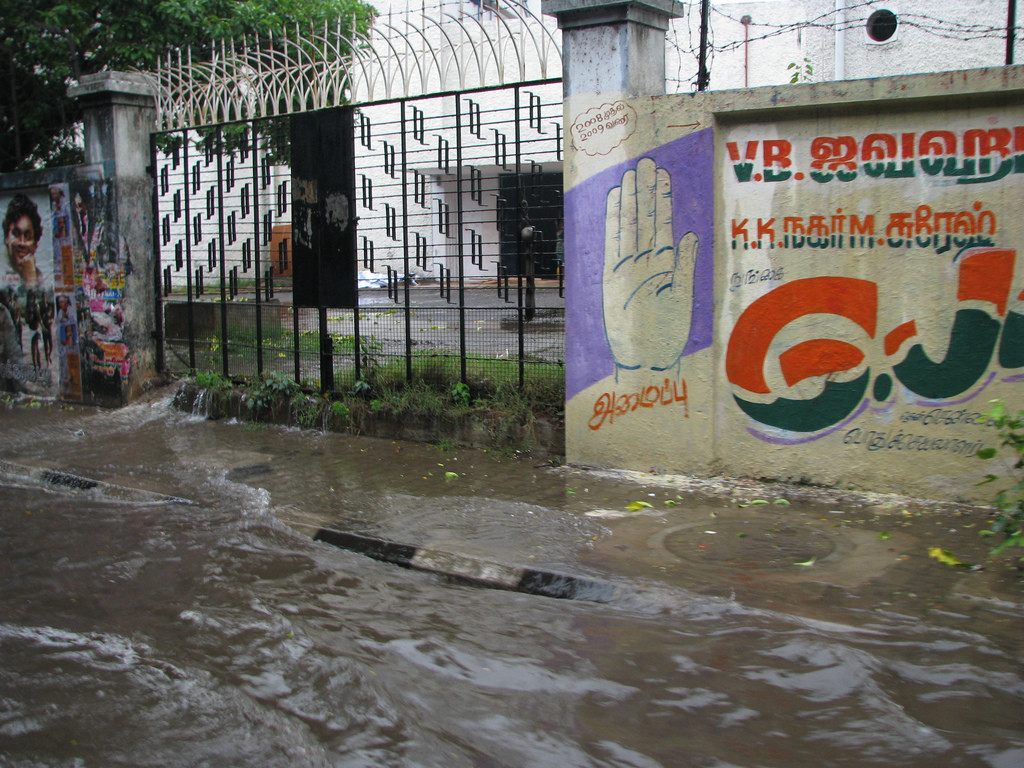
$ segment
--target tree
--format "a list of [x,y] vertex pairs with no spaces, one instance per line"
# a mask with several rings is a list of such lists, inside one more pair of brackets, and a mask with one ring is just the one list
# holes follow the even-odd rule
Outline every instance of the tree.
[[168,49],[190,45],[200,55],[215,40],[277,34],[287,27],[354,19],[363,31],[373,17],[373,8],[360,0],[158,0],[146,3],[128,0],[8,0],[0,20],[0,76],[6,81],[0,91],[0,172],[81,163],[82,151],[77,140],[81,116],[74,102],[67,97],[67,87],[83,75],[107,69],[150,69]]

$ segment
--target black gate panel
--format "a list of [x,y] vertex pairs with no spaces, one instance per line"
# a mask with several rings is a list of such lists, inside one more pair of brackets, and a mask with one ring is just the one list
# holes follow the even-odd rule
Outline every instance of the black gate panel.
[[355,179],[353,110],[350,106],[327,110],[296,114],[291,117],[292,225],[293,247],[294,305],[304,307],[329,307],[356,308],[358,303],[357,286],[356,225],[354,187]]

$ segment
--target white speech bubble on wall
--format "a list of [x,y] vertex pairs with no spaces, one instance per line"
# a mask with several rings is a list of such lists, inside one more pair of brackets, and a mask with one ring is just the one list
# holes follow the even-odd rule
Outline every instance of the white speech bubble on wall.
[[635,110],[624,101],[615,101],[588,110],[576,118],[570,127],[571,143],[576,150],[592,156],[608,154],[636,131],[637,117]]

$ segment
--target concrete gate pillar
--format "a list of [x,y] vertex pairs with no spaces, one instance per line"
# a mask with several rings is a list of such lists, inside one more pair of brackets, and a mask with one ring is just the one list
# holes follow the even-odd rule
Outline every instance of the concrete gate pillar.
[[[673,0],[541,0],[542,13],[556,17],[562,33],[563,112],[565,145],[563,166],[564,204],[564,254],[566,310],[566,458],[570,463],[593,464],[589,457],[595,457],[605,465],[628,466],[631,460],[620,457],[634,452],[641,442],[630,437],[605,452],[603,446],[612,430],[596,431],[592,424],[597,400],[609,393],[594,388],[611,373],[617,376],[609,387],[642,388],[668,380],[645,375],[653,369],[623,364],[630,382],[617,378],[619,370],[608,340],[609,318],[618,337],[658,338],[656,329],[648,333],[647,320],[623,312],[610,319],[602,302],[608,288],[604,282],[607,229],[620,223],[605,221],[607,190],[594,192],[599,185],[587,183],[609,168],[626,169],[633,162],[640,133],[651,130],[649,122],[638,118],[638,111],[646,113],[648,103],[665,96],[666,32],[672,18],[683,16],[686,8]],[[607,134],[602,130],[606,114],[616,116]],[[620,450],[619,457],[609,460],[607,455]]]
[[614,93],[630,96],[662,95],[665,91],[665,35],[670,19],[684,15],[684,6],[674,0],[542,0],[542,13],[556,17],[563,34],[563,73],[564,93],[567,98],[581,94]]
[[156,347],[154,338],[155,314],[153,263],[152,178],[148,169],[151,162],[150,135],[156,126],[155,96],[150,85],[141,74],[122,72],[102,72],[82,77],[79,83],[68,90],[83,109],[86,163],[103,166],[105,179],[113,189],[115,218],[118,238],[118,258],[125,277],[121,305],[124,318],[124,340],[131,353],[131,368],[121,394],[122,402],[128,402],[140,393],[144,382],[155,374]]

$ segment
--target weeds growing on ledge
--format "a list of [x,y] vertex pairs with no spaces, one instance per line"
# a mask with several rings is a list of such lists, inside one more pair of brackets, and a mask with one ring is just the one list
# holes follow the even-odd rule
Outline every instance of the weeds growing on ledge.
[[538,380],[527,380],[521,388],[510,380],[481,378],[454,383],[446,375],[426,376],[407,382],[386,366],[367,370],[367,377],[352,381],[349,391],[326,395],[317,393],[318,382],[299,383],[282,372],[270,371],[260,376],[232,381],[215,373],[195,372],[193,376],[196,385],[205,391],[211,405],[224,404],[233,392],[241,398],[242,410],[254,423],[272,420],[287,412],[292,422],[303,428],[349,428],[359,430],[362,416],[392,418],[400,421],[408,417],[438,419],[469,417],[485,424],[491,446],[513,451],[530,450],[530,445],[521,445],[524,427],[531,430],[540,414],[559,417],[564,406],[564,384],[561,377],[545,375]]

